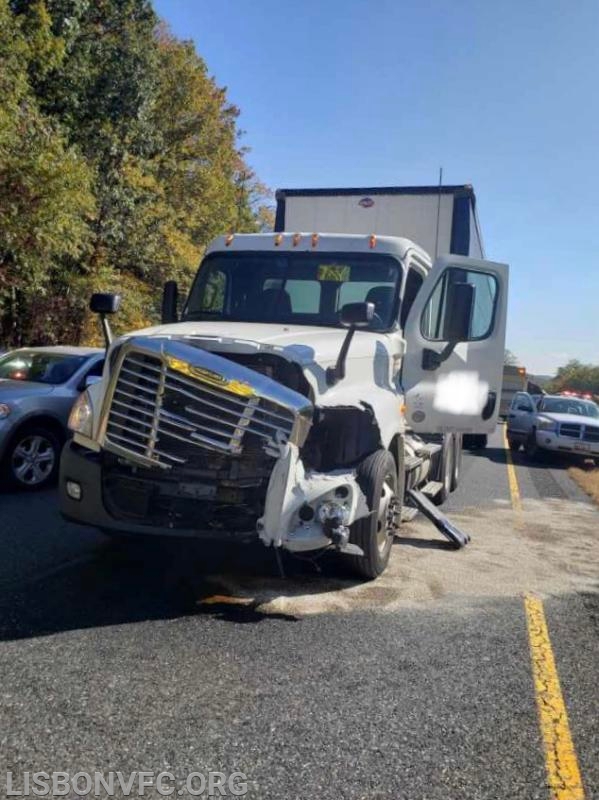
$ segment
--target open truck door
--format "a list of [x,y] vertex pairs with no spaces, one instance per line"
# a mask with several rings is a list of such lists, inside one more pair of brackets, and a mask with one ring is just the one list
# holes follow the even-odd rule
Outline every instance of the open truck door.
[[492,432],[497,422],[501,392],[507,308],[508,265],[453,255],[448,255],[437,259],[419,291],[407,318],[404,333],[407,345],[402,368],[402,381],[406,402],[406,417],[409,427],[416,432],[431,433],[450,431],[481,434]]

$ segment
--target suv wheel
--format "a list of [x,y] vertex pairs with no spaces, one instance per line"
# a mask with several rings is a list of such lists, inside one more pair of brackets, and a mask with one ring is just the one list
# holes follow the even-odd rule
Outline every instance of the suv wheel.
[[52,430],[39,426],[35,426],[19,431],[6,452],[4,468],[10,484],[14,487],[26,490],[36,490],[47,486],[55,480],[58,472],[61,444],[59,438]]
[[520,443],[516,440],[515,440],[508,435],[507,436],[507,441],[510,451],[514,452],[514,453],[519,451],[520,447]]
[[533,430],[526,440],[524,447],[526,455],[529,459],[534,461],[539,459],[541,451],[537,443],[536,438],[536,432],[533,428]]

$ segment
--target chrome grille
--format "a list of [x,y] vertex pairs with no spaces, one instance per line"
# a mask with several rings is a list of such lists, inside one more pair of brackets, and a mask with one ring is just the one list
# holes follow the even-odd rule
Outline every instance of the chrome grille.
[[291,435],[295,420],[295,412],[264,397],[256,396],[242,396],[172,369],[161,356],[132,350],[125,355],[118,373],[106,423],[105,443],[117,452],[125,452],[145,463],[152,463],[166,467],[186,464],[201,448],[231,455],[241,455],[246,437],[258,437],[267,453],[275,455]]
[[583,439],[589,442],[599,442],[599,427],[595,426],[590,426],[586,425],[584,430]]
[[570,423],[562,423],[560,426],[560,435],[566,437],[579,439],[581,435],[581,430],[582,426],[580,424]]

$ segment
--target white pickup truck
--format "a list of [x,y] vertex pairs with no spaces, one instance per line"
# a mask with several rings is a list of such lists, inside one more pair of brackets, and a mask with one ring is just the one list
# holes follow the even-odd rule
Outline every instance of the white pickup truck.
[[[179,318],[176,311],[176,291],[171,283],[165,288],[162,325],[129,334],[111,343],[102,381],[88,388],[76,403],[69,423],[75,435],[62,452],[60,483],[61,509],[66,518],[113,533],[251,539],[296,553],[332,548],[342,552],[362,578],[374,578],[386,568],[393,539],[409,500],[446,493],[458,478],[459,433],[488,433],[496,425],[504,349],[508,266],[453,254],[435,260],[410,240],[385,235],[279,233],[220,236],[208,249]],[[93,307],[101,313],[115,309],[110,297],[96,296]]]

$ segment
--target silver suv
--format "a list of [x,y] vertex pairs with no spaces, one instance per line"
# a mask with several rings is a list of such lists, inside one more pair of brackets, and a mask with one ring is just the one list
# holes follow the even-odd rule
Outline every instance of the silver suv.
[[507,419],[507,437],[510,449],[516,452],[523,444],[526,454],[532,459],[537,458],[542,451],[552,451],[585,458],[592,457],[599,463],[599,407],[593,401],[571,396],[553,395],[533,396],[525,392],[517,392],[512,400]]
[[15,350],[0,356],[0,481],[4,485],[29,489],[37,489],[49,484],[57,475],[60,451],[67,434],[66,424],[74,400],[86,386],[100,379],[104,361],[104,351],[97,348],[69,347],[40,347]]

